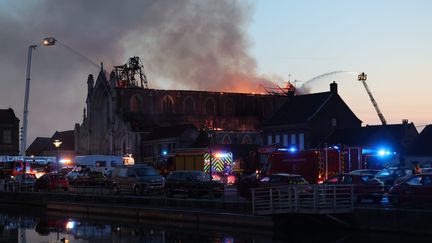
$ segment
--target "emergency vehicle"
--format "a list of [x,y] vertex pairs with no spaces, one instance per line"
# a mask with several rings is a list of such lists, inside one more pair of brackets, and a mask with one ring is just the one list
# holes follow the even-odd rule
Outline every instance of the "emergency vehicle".
[[3,174],[10,175],[15,177],[16,175],[26,173],[30,173],[35,174],[38,178],[45,173],[45,167],[50,164],[57,162],[55,157],[30,156],[0,156],[0,169]]
[[277,151],[270,153],[266,163],[260,173],[267,174],[286,173],[302,175],[309,183],[321,183],[332,175],[362,168],[361,157],[361,149],[352,149],[324,148],[308,150],[297,150],[293,148],[288,149],[278,149]]

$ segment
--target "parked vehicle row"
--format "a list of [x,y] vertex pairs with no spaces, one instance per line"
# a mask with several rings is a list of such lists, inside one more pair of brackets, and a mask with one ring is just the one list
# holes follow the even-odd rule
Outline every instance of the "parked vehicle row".
[[[70,186],[77,187],[84,185],[104,186],[106,190],[112,190],[113,194],[128,193],[133,193],[137,195],[150,194],[164,194],[168,197],[183,195],[190,197],[198,197],[202,196],[221,197],[224,192],[225,184],[218,180],[214,180],[207,174],[201,171],[189,170],[172,172],[164,179],[152,166],[144,165],[137,165],[133,166],[117,166],[109,177],[101,173],[87,170],[69,172],[66,176],[60,173],[47,173],[37,179],[34,174],[20,174],[14,178],[3,175],[0,179],[0,189],[7,190],[36,191],[51,191],[55,190],[68,191]],[[395,205],[415,203],[416,204],[427,204],[432,202],[432,172],[415,175],[409,175],[394,177],[395,184],[391,186],[386,194],[384,181],[380,180],[378,175],[395,175],[401,171],[390,168],[379,172],[365,170],[331,176],[322,184],[335,185],[353,185],[353,192],[354,200],[357,204],[363,200],[371,200],[376,203],[380,203],[384,196],[388,196],[390,202]],[[305,178],[298,174],[279,173],[268,175],[255,173],[240,179],[237,185],[238,194],[246,198],[251,198],[251,192],[253,188],[263,188],[270,187],[275,188],[288,185],[309,185]],[[304,191],[308,192],[306,186]]]
[[[71,171],[66,175],[59,173],[47,173],[37,179],[34,174],[23,174],[19,175],[14,179],[10,178],[7,183],[8,187],[3,190],[44,191],[51,191],[55,190],[68,191],[70,186],[77,188],[84,186],[93,185],[110,190],[115,194],[128,193],[133,193],[137,195],[164,194],[168,197],[172,197],[178,195],[185,195],[189,197],[211,196],[218,198],[223,197],[225,184],[218,180],[212,180],[209,175],[201,171],[192,170],[171,172],[166,178],[162,177],[152,166],[144,165],[137,165],[133,166],[119,166],[114,169],[109,179],[109,183],[105,182],[106,178],[98,172],[93,172],[89,170]],[[6,182],[5,179],[0,181]]]
[[196,197],[200,196],[207,195],[213,196],[219,198],[223,196],[224,190],[224,185],[221,181],[217,180],[212,180],[209,175],[201,171],[188,170],[184,171],[175,171],[170,173],[167,177],[165,181],[165,189],[167,197],[172,197],[178,194],[188,195],[190,197]]

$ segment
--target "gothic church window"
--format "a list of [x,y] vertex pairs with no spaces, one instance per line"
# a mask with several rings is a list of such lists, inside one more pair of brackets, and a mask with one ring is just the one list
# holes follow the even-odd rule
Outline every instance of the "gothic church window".
[[231,141],[231,137],[230,139],[229,135],[225,134],[227,135],[224,135],[222,142],[222,144],[231,144],[232,142]]
[[234,104],[232,100],[227,100],[225,103],[225,115],[234,115]]
[[174,102],[172,98],[173,97],[167,96],[165,96],[163,100],[163,112],[166,113],[174,113]]
[[251,140],[249,136],[247,135],[246,134],[243,138],[241,143],[244,144],[251,144]]
[[130,111],[133,112],[140,112],[141,110],[141,101],[138,96],[139,95],[133,95],[130,100]]
[[269,117],[272,113],[273,115],[273,105],[271,101],[265,101],[262,103],[261,110],[264,117]]
[[205,107],[205,112],[207,115],[211,115],[215,113],[215,103],[213,99],[210,98],[206,100]]
[[184,100],[184,113],[187,114],[194,114],[194,102],[193,100],[190,96],[188,97]]

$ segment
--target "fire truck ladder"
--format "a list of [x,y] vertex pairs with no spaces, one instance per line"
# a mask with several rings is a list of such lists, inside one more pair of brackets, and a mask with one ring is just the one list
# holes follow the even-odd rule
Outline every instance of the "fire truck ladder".
[[386,125],[387,123],[382,113],[379,108],[377,103],[374,98],[367,84],[366,83],[367,75],[363,72],[358,75],[358,81],[361,81],[363,84],[366,90],[373,105],[381,121],[382,125]]

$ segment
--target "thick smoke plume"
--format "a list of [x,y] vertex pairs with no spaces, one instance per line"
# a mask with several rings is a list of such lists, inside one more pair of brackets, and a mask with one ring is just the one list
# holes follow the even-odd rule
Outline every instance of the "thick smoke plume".
[[[27,47],[32,44],[37,44],[43,37],[52,36],[95,62],[104,62],[104,68],[109,72],[114,65],[123,65],[130,56],[139,56],[144,64],[151,88],[212,90],[216,91],[256,91],[259,83],[270,85],[266,79],[256,75],[256,62],[248,53],[249,44],[245,32],[254,8],[243,1],[223,0],[181,0],[177,1],[165,0],[129,0],[125,1],[109,0],[92,1],[84,0],[64,0],[46,1],[12,1],[8,4],[0,2],[0,68],[2,73],[0,95],[1,108],[13,107],[20,120],[22,115]],[[36,136],[51,136],[55,130],[64,130],[73,129],[73,124],[81,121],[86,92],[85,80],[89,73],[97,74],[98,70],[80,56],[59,45],[48,47],[38,47],[34,52],[32,68],[29,112],[29,138],[27,144],[31,143]]]

